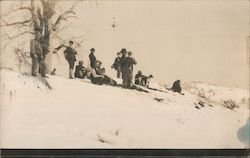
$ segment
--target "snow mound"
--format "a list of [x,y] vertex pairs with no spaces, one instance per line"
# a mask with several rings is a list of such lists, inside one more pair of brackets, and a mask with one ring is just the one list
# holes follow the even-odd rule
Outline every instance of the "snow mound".
[[[154,83],[151,84],[152,87],[159,90],[146,89],[149,93],[142,92],[135,90],[124,89],[117,87],[92,85],[88,80],[68,79],[58,76],[50,76],[47,80],[52,89],[49,89],[42,78],[23,75],[13,71],[7,70],[1,70],[1,113],[0,120],[1,134],[0,136],[2,148],[105,148],[243,148],[246,146],[237,138],[237,130],[244,126],[249,115],[249,109],[243,106],[233,110],[223,107],[220,103],[209,101],[197,95],[199,90],[195,91],[193,87],[201,87],[201,85],[192,86],[189,90],[184,91],[185,95],[181,95],[167,90],[163,87]],[[228,93],[229,89],[204,85],[203,89],[212,89],[215,93],[212,99],[240,99],[246,97],[246,93],[241,93],[240,90],[235,90],[239,96],[232,94],[232,98],[218,94]]]
[[185,86],[185,90],[192,94],[197,95],[197,96],[205,99],[208,100],[221,103],[222,104],[229,103],[237,105],[237,107],[240,106],[249,106],[249,91],[245,90],[246,89],[235,88],[231,88],[218,86],[206,83],[198,82],[191,82],[190,84],[186,84]]

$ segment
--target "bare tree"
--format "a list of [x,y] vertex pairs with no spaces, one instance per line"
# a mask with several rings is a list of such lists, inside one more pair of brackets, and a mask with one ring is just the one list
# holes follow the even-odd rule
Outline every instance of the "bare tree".
[[[17,4],[11,8],[8,12],[1,14],[0,21],[1,19],[0,27],[7,27],[12,28],[15,30],[23,30],[21,31],[15,31],[18,32],[14,35],[10,35],[8,32],[0,36],[5,36],[8,41],[9,42],[18,37],[22,36],[26,34],[33,34],[37,31],[43,35],[43,43],[44,49],[48,49],[48,53],[46,56],[45,61],[48,72],[52,69],[50,68],[52,58],[51,54],[53,51],[53,40],[56,36],[58,37],[57,33],[65,28],[67,25],[62,26],[62,22],[65,21],[67,22],[70,19],[77,19],[76,13],[74,10],[78,3],[84,0],[72,1],[72,5],[68,8],[62,11],[58,14],[56,10],[56,7],[61,0],[30,0],[28,5],[22,1]],[[7,19],[10,15],[17,14],[21,12],[28,15],[27,16],[18,21],[13,22],[9,23]]]

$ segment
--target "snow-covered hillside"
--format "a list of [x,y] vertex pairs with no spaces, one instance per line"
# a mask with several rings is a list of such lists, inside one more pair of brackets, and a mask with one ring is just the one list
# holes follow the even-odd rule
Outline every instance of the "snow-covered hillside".
[[[93,85],[86,80],[70,80],[62,77],[54,76],[49,76],[48,81],[53,89],[49,90],[41,79],[26,75],[22,75],[10,70],[1,70],[1,147],[6,148],[28,148],[32,147],[39,148],[243,148],[247,146],[239,140],[237,134],[238,130],[245,125],[249,116],[249,91],[241,89],[220,87],[201,83],[192,83],[184,88],[184,95],[180,95],[167,90],[163,87],[155,83],[150,86],[159,89],[165,92],[151,90],[147,93],[134,90],[128,90],[117,87]],[[236,104],[235,109],[230,109],[225,106],[228,100]]]

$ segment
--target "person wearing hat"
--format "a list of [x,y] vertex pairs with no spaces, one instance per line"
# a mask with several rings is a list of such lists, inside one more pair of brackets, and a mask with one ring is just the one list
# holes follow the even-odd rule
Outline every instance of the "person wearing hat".
[[122,56],[121,52],[118,52],[117,55],[117,57],[116,57],[114,62],[112,66],[110,67],[113,68],[117,71],[117,78],[120,78],[121,76],[121,56]]
[[80,60],[78,65],[77,65],[75,69],[74,76],[77,78],[84,79],[86,76],[86,70],[83,65],[83,61],[81,60]]
[[94,54],[95,50],[96,49],[92,48],[91,47],[89,56],[90,64],[91,68],[94,68],[95,67],[96,59],[95,55]]
[[38,71],[41,66],[41,63],[43,59],[42,58],[42,46],[40,42],[41,37],[42,37],[40,33],[41,32],[36,32],[35,37],[35,38],[30,41],[30,56],[32,60],[31,69],[31,73],[33,76],[37,76]]
[[73,41],[69,41],[69,46],[67,46],[64,52],[65,57],[68,62],[69,66],[69,78],[72,79],[73,79],[73,71],[76,59],[76,55],[77,53],[75,49],[73,47],[74,42]]
[[127,88],[127,84],[128,78],[126,66],[127,58],[127,50],[124,48],[122,48],[120,52],[121,52],[122,56],[121,57],[120,63],[121,67],[122,78],[123,82],[123,87],[126,88]]
[[128,52],[128,56],[125,59],[125,66],[124,71],[125,69],[124,74],[125,72],[124,78],[125,76],[124,80],[125,78],[124,84],[125,88],[130,88],[132,87],[133,71],[133,66],[137,64],[136,60],[134,60],[136,59],[132,57],[132,52]]

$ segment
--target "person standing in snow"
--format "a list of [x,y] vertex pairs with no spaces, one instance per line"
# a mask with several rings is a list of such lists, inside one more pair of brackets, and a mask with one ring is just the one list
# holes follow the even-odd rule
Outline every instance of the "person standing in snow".
[[39,69],[39,73],[40,73],[42,77],[44,77],[48,78],[48,76],[46,76],[46,68],[45,59],[48,53],[49,53],[49,48],[48,50],[49,44],[48,42],[45,38],[45,36],[42,36],[40,39],[40,43],[42,48],[42,52],[41,57],[42,58]]
[[124,88],[127,88],[127,82],[128,78],[126,66],[126,62],[128,54],[127,55],[127,50],[124,48],[122,48],[121,51],[122,56],[120,61],[121,69],[123,83],[122,84]]
[[86,76],[86,70],[83,65],[83,61],[81,60],[80,60],[78,65],[76,66],[74,76],[77,78],[84,79]]
[[77,53],[75,49],[73,47],[74,42],[73,41],[69,41],[69,46],[67,46],[64,52],[65,57],[69,64],[69,78],[72,79],[73,79],[73,71],[76,59],[76,55]]
[[41,66],[43,61],[42,56],[42,47],[40,43],[40,40],[41,36],[40,32],[36,32],[35,37],[35,38],[30,41],[30,56],[32,60],[31,70],[31,74],[34,76],[37,76],[38,71]]
[[172,87],[171,88],[172,91],[175,92],[181,93],[182,89],[180,85],[180,80],[178,80],[174,82]]
[[119,52],[118,51],[117,56],[112,66],[110,67],[113,68],[117,71],[117,78],[120,78],[121,76],[121,52]]
[[124,72],[125,74],[123,80],[123,86],[126,88],[130,88],[132,87],[133,71],[133,66],[137,64],[136,60],[132,57],[132,52],[128,52],[128,56],[125,58],[124,63]]
[[89,56],[90,64],[91,68],[94,68],[95,67],[96,59],[95,55],[94,54],[95,50],[96,49],[92,48],[91,47]]

